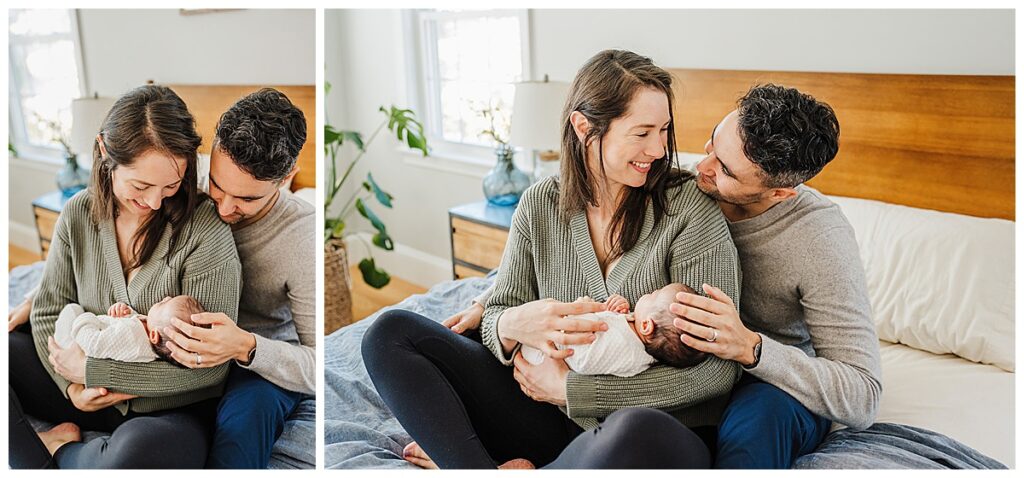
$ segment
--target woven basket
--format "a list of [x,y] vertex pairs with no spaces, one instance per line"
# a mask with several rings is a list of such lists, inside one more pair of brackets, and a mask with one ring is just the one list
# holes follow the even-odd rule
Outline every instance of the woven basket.
[[344,240],[332,238],[325,243],[324,253],[325,326],[325,335],[353,322],[351,284],[351,280],[346,247]]

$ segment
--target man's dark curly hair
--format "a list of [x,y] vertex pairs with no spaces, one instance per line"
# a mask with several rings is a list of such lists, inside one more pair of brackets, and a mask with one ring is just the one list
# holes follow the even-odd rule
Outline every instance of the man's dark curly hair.
[[834,112],[829,105],[795,89],[771,84],[754,86],[738,102],[738,118],[740,134],[746,156],[763,170],[762,178],[766,187],[794,187],[814,177],[836,156],[839,146],[840,127]]
[[306,139],[306,123],[304,115],[283,93],[271,88],[264,88],[239,100],[221,116],[218,122],[214,146],[231,157],[235,164],[258,180],[265,181],[279,181],[287,177],[295,165],[299,153]]

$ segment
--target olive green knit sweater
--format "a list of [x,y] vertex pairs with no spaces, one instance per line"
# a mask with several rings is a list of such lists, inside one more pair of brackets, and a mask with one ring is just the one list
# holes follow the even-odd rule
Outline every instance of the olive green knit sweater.
[[[90,195],[85,190],[67,202],[57,222],[39,291],[34,297],[30,321],[37,353],[41,362],[65,396],[69,382],[54,372],[48,360],[47,337],[54,333],[55,323],[62,308],[69,303],[78,303],[87,311],[99,314],[118,301],[128,304],[141,313],[147,313],[151,306],[165,297],[186,294],[198,300],[207,311],[224,313],[236,321],[241,282],[241,268],[229,226],[220,221],[211,201],[203,201],[182,233],[177,249],[167,258],[171,232],[167,227],[151,259],[138,270],[129,284],[125,284],[112,220],[95,225],[90,218]],[[118,405],[117,409],[124,414],[129,410],[142,413],[178,407],[221,395],[230,362],[217,367],[193,369],[182,368],[161,360],[145,363],[129,363],[88,357],[85,386],[105,387],[112,391],[136,395],[140,397]]]
[[[579,212],[565,222],[558,211],[559,184],[556,178],[547,178],[525,192],[513,217],[510,233],[493,292],[486,305],[481,327],[483,342],[503,364],[509,365],[512,355],[504,355],[497,333],[497,321],[507,308],[544,298],[570,302],[584,295],[603,302],[612,293],[623,295],[633,307],[640,297],[669,283],[684,283],[699,291],[702,283],[714,284],[739,303],[740,276],[737,255],[724,217],[715,202],[700,192],[692,180],[669,191],[669,209],[655,227],[653,208],[648,207],[638,243],[619,260],[605,279],[597,261],[584,212]],[[593,428],[602,419],[617,409],[629,407],[649,407],[670,411],[688,426],[716,424],[728,394],[740,374],[739,364],[712,357],[697,365],[682,369],[657,365],[633,377],[591,376],[569,372],[566,414],[584,428]]]

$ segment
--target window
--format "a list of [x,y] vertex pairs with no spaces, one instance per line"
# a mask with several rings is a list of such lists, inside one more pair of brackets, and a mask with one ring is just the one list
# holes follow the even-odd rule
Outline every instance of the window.
[[493,162],[493,141],[481,133],[491,127],[491,121],[481,113],[487,109],[493,110],[497,131],[507,137],[513,102],[515,83],[529,78],[527,15],[525,11],[493,11],[419,11],[413,13],[420,49],[410,48],[410,52],[419,52],[420,56],[412,62],[418,66],[418,75],[410,75],[419,81],[414,89],[418,98],[419,109],[433,149],[443,154],[470,157],[478,161]]
[[64,153],[58,140],[61,134],[65,138],[69,137],[71,129],[71,101],[82,96],[83,84],[80,73],[80,50],[76,15],[74,10],[9,10],[9,102],[10,138],[21,157],[38,158],[58,158]]

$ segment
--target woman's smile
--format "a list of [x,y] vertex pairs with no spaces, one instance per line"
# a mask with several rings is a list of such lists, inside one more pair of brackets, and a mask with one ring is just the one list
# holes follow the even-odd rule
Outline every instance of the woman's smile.
[[633,169],[640,173],[645,174],[649,171],[653,162],[630,161],[629,164]]

